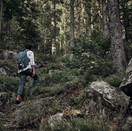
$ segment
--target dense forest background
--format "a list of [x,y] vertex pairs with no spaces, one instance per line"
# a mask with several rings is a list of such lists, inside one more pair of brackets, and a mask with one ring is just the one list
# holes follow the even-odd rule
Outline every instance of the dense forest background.
[[[65,56],[69,54],[69,51],[73,52],[73,54],[78,55],[85,55],[85,57],[92,57],[92,54],[99,57],[104,57],[108,54],[110,54],[110,37],[116,34],[108,33],[112,31],[112,17],[116,19],[115,24],[121,22],[116,31],[122,33],[123,43],[125,47],[126,55],[127,59],[129,60],[131,56],[131,24],[131,1],[127,0],[118,1],[112,1],[108,2],[105,0],[91,0],[89,1],[85,0],[81,1],[77,0],[65,0],[67,1],[55,0],[48,1],[34,0],[30,1],[22,0],[23,1],[17,0],[13,1],[7,0],[1,0],[1,5],[0,28],[1,44],[1,48],[11,49],[23,47],[24,44],[29,42],[33,44],[35,49],[42,53],[46,55],[54,54],[58,56]],[[117,39],[122,39],[120,38],[114,38]],[[116,14],[111,14],[114,12]],[[112,5],[111,3],[116,4]],[[120,21],[117,20],[120,19]]]
[[[18,52],[25,49],[25,44],[30,43],[33,45],[33,50],[35,54],[36,69],[39,77],[39,83],[37,88],[33,89],[33,96],[30,96],[31,79],[27,79],[27,83],[24,93],[25,100],[44,98],[47,97],[54,96],[57,98],[51,103],[45,103],[45,109],[42,114],[47,110],[46,117],[50,114],[54,114],[69,105],[76,109],[80,107],[82,102],[86,96],[84,91],[92,81],[103,80],[107,82],[115,87],[119,87],[128,63],[132,56],[132,0],[0,0],[0,53],[7,50],[9,51]],[[17,66],[11,61],[0,59],[0,68],[4,68],[7,72],[8,75],[1,75],[0,78],[1,87],[0,92],[12,92],[16,93],[19,85],[19,79],[17,75]],[[36,114],[31,113],[31,107],[27,106],[25,111],[22,116],[17,118],[17,124],[24,127],[32,123],[32,119],[37,118],[33,125],[38,128],[38,119],[40,119],[40,115],[35,109]],[[93,127],[88,127],[92,130],[96,130],[96,123],[92,123]],[[87,118],[81,126],[85,126],[85,122],[88,123]],[[64,107],[62,105],[64,97],[65,102]],[[29,116],[30,113],[30,118],[26,118],[25,116]],[[81,123],[81,118],[77,122]],[[97,127],[103,131],[102,127]],[[45,128],[49,129],[46,125],[45,123]],[[76,125],[79,129],[81,128]],[[79,92],[79,94],[75,93]]]
[[[90,64],[85,66],[81,65],[83,68],[87,67],[94,67],[98,65],[102,61],[106,62],[108,57],[111,56],[117,52],[111,50],[118,50],[119,46],[115,46],[116,49],[113,49],[113,41],[111,40],[115,36],[114,40],[118,39],[123,39],[123,45],[125,50],[127,61],[131,58],[131,34],[132,30],[131,13],[132,12],[131,5],[132,4],[130,0],[123,0],[119,2],[118,0],[114,1],[98,0],[89,0],[91,1],[83,0],[64,0],[66,1],[58,0],[53,0],[49,1],[43,0],[30,0],[32,1],[20,0],[11,1],[9,0],[1,0],[0,31],[0,43],[1,48],[10,49],[10,50],[22,48],[25,43],[31,43],[34,45],[34,49],[39,52],[46,56],[51,54],[58,57],[61,56],[65,57],[68,55],[73,53],[76,58],[80,60],[79,64],[83,64],[83,60],[88,60],[84,63]],[[116,27],[115,32],[119,32],[122,36],[122,38],[120,35],[116,37],[116,33],[112,32],[112,29]],[[112,26],[112,20],[115,16],[114,24],[117,26]],[[122,46],[122,42],[118,42],[114,45],[118,45],[118,43]],[[115,64],[117,60],[113,60]],[[115,70],[119,73],[118,69]],[[116,5],[112,5],[112,3]],[[112,59],[116,59],[115,57]],[[103,60],[106,59],[106,61]]]

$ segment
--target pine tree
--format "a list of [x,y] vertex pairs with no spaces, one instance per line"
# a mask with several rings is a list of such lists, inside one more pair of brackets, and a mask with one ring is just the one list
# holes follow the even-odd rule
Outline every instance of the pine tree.
[[122,37],[122,33],[120,19],[119,5],[119,1],[117,0],[108,0],[109,8],[109,14],[110,24],[109,22],[110,27],[111,41],[111,49],[114,65],[115,71],[120,74],[122,75],[126,68],[127,63],[126,58],[124,47],[124,43]]

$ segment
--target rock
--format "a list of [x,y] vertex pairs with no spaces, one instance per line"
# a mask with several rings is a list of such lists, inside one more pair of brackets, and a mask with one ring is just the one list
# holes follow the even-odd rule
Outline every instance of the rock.
[[124,125],[123,126],[123,131],[131,131],[132,127],[132,116],[128,116]]
[[49,70],[48,74],[50,75],[54,73],[56,71],[54,70]]
[[[56,98],[52,97],[47,97],[34,100],[36,99],[24,101],[12,109],[12,113],[10,115],[15,119],[12,119],[13,123],[17,124],[16,125],[16,126],[20,126],[20,125],[24,127],[24,126],[31,125],[31,124],[36,122],[37,124],[40,118],[41,120],[40,116],[41,117],[43,111],[46,107],[45,108],[45,103],[47,103],[52,102],[50,101]],[[24,119],[25,121],[28,120],[26,123],[24,123],[23,118],[25,118],[25,117],[28,119]],[[27,118],[30,116],[30,120]],[[23,125],[20,124],[23,123]],[[26,117],[27,115],[28,117]],[[47,110],[46,111],[47,113]]]
[[129,63],[125,73],[124,76],[124,77],[121,84],[120,85],[120,89],[127,95],[131,97],[132,97],[132,58]]
[[74,117],[83,115],[82,114],[80,110],[66,110],[68,111],[64,111],[60,113],[58,113],[54,115],[49,118],[48,122],[51,127],[55,126],[55,124],[56,124],[61,121],[62,121],[63,118],[69,117],[73,116]]
[[3,51],[0,55],[0,59],[5,60],[11,60],[15,63],[16,63],[17,53],[16,51],[10,51],[7,50]]
[[13,93],[4,92],[0,92],[0,111],[3,109],[5,104],[10,104],[10,102],[14,100],[15,94]]
[[87,94],[87,98],[83,105],[83,110],[84,110],[94,118],[101,120],[103,119],[106,122],[108,122],[112,129],[109,129],[113,131],[117,128],[122,126],[118,124],[121,122],[124,122],[126,118],[127,106],[128,108],[129,102],[129,97],[124,94],[119,88],[116,88],[103,81],[96,81],[91,84],[89,88],[86,92]]
[[0,74],[5,75],[7,74],[5,70],[2,68],[0,68]]
[[92,88],[93,92],[97,92],[98,93],[101,95],[102,95],[103,99],[110,103],[111,103],[112,106],[118,106],[120,105],[122,107],[126,107],[129,103],[129,97],[128,97],[122,92],[117,88],[114,87],[103,81],[99,81],[97,82],[93,82],[90,87],[91,90]]
[[49,118],[48,122],[51,127],[52,127],[56,124],[61,121],[63,117],[63,113],[58,113],[54,115]]

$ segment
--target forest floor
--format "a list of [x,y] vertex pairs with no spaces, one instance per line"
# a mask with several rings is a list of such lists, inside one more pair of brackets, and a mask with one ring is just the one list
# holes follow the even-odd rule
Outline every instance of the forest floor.
[[9,105],[11,106],[7,108],[9,109],[5,109],[7,110],[2,112],[3,114],[3,116],[0,120],[1,124],[4,129],[1,130],[3,131],[37,131],[37,129],[33,127],[33,129],[31,126],[27,127],[29,126],[22,128],[24,127],[17,126],[14,122],[13,124],[15,117],[13,114],[14,112],[18,110],[20,106],[23,106],[23,102],[20,104],[19,105],[14,103],[15,104]]

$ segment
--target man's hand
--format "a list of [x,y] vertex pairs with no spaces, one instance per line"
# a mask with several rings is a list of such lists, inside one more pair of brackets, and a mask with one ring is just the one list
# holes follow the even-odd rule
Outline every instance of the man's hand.
[[35,71],[33,71],[32,77],[36,76],[35,75]]

